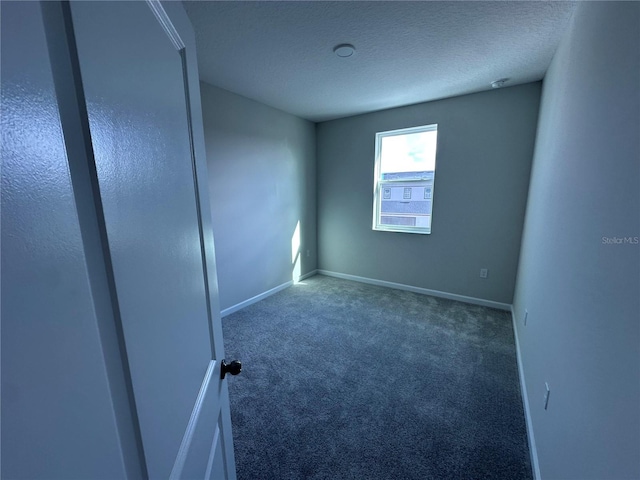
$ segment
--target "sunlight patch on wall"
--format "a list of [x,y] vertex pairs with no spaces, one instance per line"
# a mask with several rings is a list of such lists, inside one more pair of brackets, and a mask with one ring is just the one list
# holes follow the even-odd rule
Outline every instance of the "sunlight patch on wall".
[[291,240],[292,260],[292,279],[294,283],[298,283],[299,279],[301,275],[301,267],[300,244],[300,221],[298,221]]

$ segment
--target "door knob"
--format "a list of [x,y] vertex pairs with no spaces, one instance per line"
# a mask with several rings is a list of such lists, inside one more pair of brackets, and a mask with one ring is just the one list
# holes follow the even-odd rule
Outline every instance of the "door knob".
[[224,359],[221,362],[221,379],[224,379],[226,374],[229,373],[232,375],[236,375],[240,373],[242,369],[242,365],[240,361],[235,360],[227,364]]

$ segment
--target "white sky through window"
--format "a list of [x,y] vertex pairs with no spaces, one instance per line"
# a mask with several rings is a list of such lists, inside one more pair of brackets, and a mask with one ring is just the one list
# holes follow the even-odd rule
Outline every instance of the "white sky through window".
[[410,172],[423,171],[435,171],[437,131],[427,131],[414,133],[388,136],[382,137],[380,173]]

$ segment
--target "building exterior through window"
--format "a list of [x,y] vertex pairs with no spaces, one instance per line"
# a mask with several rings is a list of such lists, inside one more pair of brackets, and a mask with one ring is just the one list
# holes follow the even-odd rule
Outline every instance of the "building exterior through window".
[[376,230],[427,234],[431,233],[436,156],[437,138],[437,124],[376,133],[376,149],[374,186],[373,229]]

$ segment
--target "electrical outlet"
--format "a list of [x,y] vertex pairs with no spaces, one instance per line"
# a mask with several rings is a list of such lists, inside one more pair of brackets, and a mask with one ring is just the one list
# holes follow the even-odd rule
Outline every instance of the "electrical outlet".
[[525,310],[524,321],[524,326],[528,325],[527,324],[528,316],[528,312],[529,311]]
[[488,276],[488,269],[484,268],[480,270],[480,278],[486,279]]
[[306,257],[310,257],[310,250],[306,250]]
[[549,383],[545,382],[545,386],[544,403],[544,409],[546,410],[548,409],[548,405],[550,393],[550,389],[548,384]]

